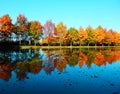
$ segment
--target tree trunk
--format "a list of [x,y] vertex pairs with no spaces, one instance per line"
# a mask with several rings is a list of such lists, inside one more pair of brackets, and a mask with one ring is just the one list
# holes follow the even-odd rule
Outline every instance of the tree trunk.
[[104,46],[103,42],[102,44],[102,48]]
[[71,43],[71,48],[72,46],[72,41]]
[[29,40],[29,45],[31,45],[31,40]]
[[96,42],[95,44],[95,48],[97,46]]
[[61,40],[59,40],[60,44],[60,49],[61,47]]
[[21,41],[22,39],[21,34],[18,35],[19,41],[19,45],[21,45]]
[[89,47],[89,42],[88,45]]
[[19,42],[19,45],[21,45],[21,39]]
[[48,50],[49,48],[50,45],[49,44],[49,39],[48,42]]
[[35,40],[34,39],[35,47],[37,42],[36,40]]
[[80,41],[80,45],[81,47],[81,43]]

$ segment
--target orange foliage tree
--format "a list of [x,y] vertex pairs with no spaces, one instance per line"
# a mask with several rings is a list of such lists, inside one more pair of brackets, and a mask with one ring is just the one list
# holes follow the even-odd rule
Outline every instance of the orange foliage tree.
[[0,18],[0,36],[4,39],[6,39],[11,33],[13,29],[12,21],[8,14],[5,15]]
[[56,27],[58,34],[59,42],[61,47],[61,43],[63,42],[63,37],[67,31],[66,25],[64,25],[61,21]]
[[81,45],[87,38],[87,36],[88,36],[86,31],[81,27],[80,27],[78,31],[79,35],[80,47]]
[[103,44],[103,42],[105,35],[105,30],[101,27],[103,26],[99,26],[94,30],[96,41],[97,44]]
[[106,31],[106,32],[104,40],[104,43],[110,45],[112,44],[113,46],[115,43],[115,33],[112,29],[108,31]]
[[120,33],[116,32],[115,33],[115,37],[114,35],[115,39],[115,45],[119,45],[120,43]]

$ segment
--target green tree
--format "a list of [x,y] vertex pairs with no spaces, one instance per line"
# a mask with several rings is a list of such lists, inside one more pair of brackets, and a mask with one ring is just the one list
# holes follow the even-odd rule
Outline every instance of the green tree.
[[95,44],[96,39],[95,36],[93,28],[90,26],[89,25],[86,29],[87,35],[88,35],[87,39],[88,47],[90,43]]
[[42,26],[39,21],[31,21],[29,24],[29,33],[32,37],[33,38],[34,38],[35,47],[36,45],[36,43],[39,38],[39,36],[43,35],[42,34]]
[[70,44],[72,47],[73,43],[75,45],[79,44],[79,38],[78,31],[74,28],[70,28],[66,33],[64,37],[64,39],[63,39],[66,44]]

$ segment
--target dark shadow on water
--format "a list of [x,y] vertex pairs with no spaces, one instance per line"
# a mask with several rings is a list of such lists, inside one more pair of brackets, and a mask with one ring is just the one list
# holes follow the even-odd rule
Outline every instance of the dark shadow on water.
[[0,51],[7,52],[7,51],[20,50],[20,47],[18,42],[13,42],[3,41],[5,42],[0,42]]

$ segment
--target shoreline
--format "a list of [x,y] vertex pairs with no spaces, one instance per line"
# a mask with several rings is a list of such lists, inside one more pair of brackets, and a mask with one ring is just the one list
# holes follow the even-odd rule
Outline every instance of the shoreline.
[[21,49],[41,49],[39,48],[44,49],[58,49],[71,48],[120,48],[120,46],[20,46]]

